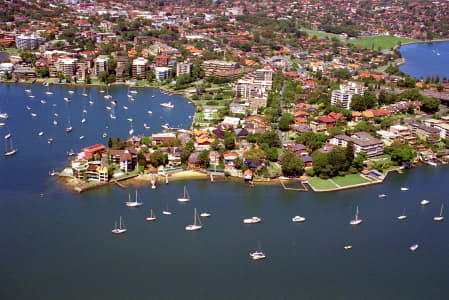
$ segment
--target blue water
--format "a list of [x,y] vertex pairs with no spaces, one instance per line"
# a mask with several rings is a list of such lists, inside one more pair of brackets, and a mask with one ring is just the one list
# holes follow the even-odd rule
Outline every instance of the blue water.
[[[126,190],[111,186],[76,195],[47,174],[50,169],[67,165],[65,151],[101,141],[101,133],[109,125],[109,135],[119,135],[125,138],[129,129],[128,116],[136,120],[136,131],[144,133],[142,124],[150,119],[151,130],[157,130],[165,122],[189,126],[193,108],[183,98],[171,97],[176,109],[167,112],[158,105],[169,98],[155,90],[140,90],[133,105],[126,97],[126,88],[111,88],[110,93],[119,103],[118,108],[127,103],[129,112],[117,109],[117,124],[112,124],[106,115],[105,101],[95,88],[89,91],[95,102],[93,107],[87,106],[87,122],[82,126],[80,121],[85,98],[80,96],[82,89],[77,90],[69,109],[74,130],[71,136],[65,133],[65,124],[53,129],[50,103],[57,103],[61,121],[67,116],[65,103],[61,98],[67,94],[66,87],[49,87],[56,95],[44,96],[45,87],[33,86],[34,100],[28,100],[22,85],[0,85],[0,110],[10,113],[8,123],[19,148],[17,155],[9,158],[0,157],[0,224],[1,236],[0,299],[413,299],[449,299],[448,220],[436,225],[431,219],[439,213],[441,202],[447,202],[449,166],[416,168],[401,175],[393,174],[381,185],[333,193],[301,193],[284,191],[277,185],[256,185],[253,189],[237,180],[210,182],[206,180],[178,181],[159,186],[154,191],[147,185],[131,186]],[[193,222],[193,207],[213,213],[209,219],[202,219],[204,227],[200,232],[185,232],[184,226]],[[129,191],[133,194],[136,188],[145,204],[141,209],[130,209],[124,206]],[[251,262],[248,253],[256,248],[259,240],[268,257],[265,261]],[[114,221],[122,215],[129,231],[121,236],[111,236]],[[181,205],[176,200],[182,193],[184,183],[188,186],[192,202]],[[364,221],[359,227],[350,227],[349,222],[354,215],[356,204]],[[242,219],[251,216],[261,216],[264,222],[256,225],[243,225]],[[144,222],[151,207],[159,219],[154,223]],[[32,120],[24,106],[30,103],[39,116]],[[306,217],[306,223],[293,224],[290,219],[297,214]],[[395,220],[405,207],[408,220],[401,222]],[[421,247],[413,254],[407,247],[417,242]],[[160,214],[167,206],[174,214],[168,217]],[[424,198],[432,202],[424,208],[418,204]],[[48,146],[46,139],[51,135],[55,140],[54,144]],[[42,97],[48,100],[47,105],[37,104]],[[351,243],[354,248],[348,252],[342,248]],[[43,139],[37,136],[37,131],[46,131]],[[401,186],[409,186],[409,192],[400,192]],[[379,193],[389,194],[387,198],[376,198]],[[149,108],[154,112],[149,118],[145,113]],[[86,136],[85,141],[78,141],[81,134]]]
[[[449,78],[449,41],[444,42],[424,43],[410,44],[401,46],[399,50],[404,58],[406,59],[406,63],[398,68],[402,71],[411,76],[419,79],[439,75],[441,81],[444,77]],[[441,55],[437,55],[438,52]]]

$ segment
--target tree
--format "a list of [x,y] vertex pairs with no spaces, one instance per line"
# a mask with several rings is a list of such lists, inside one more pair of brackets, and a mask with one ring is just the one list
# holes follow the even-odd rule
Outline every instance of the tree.
[[263,143],[267,143],[270,147],[280,147],[281,143],[277,132],[273,130],[268,130],[270,131],[265,131],[260,137],[258,140],[258,143],[263,144]]
[[204,150],[202,151],[201,151],[198,157],[199,163],[202,168],[206,169],[208,168],[210,163],[209,156],[209,152],[208,150]]
[[164,163],[164,157],[162,153],[160,151],[156,150],[150,156],[150,160],[152,165],[156,168]]
[[354,145],[352,141],[349,141],[346,148],[345,153],[345,155],[346,159],[350,165],[351,165],[354,159]]
[[363,168],[363,162],[369,158],[365,152],[359,152],[352,162],[352,167],[356,169],[357,171],[361,171]]
[[267,159],[273,162],[275,162],[277,161],[279,156],[277,148],[271,147],[273,148],[269,148],[266,150],[265,151]]
[[373,93],[369,91],[365,91],[363,96],[364,102],[366,108],[371,108],[375,107],[377,102],[376,97]]
[[421,108],[424,112],[429,113],[433,113],[439,110],[440,100],[433,98],[426,97],[421,100],[422,107]]
[[356,94],[354,94],[351,99],[350,106],[351,109],[355,111],[364,111],[366,108],[365,102],[364,98],[360,95]]
[[327,137],[325,134],[319,133],[310,132],[306,132],[299,135],[296,140],[297,143],[303,144],[312,151],[313,151],[321,147],[327,141]]
[[237,169],[241,169],[243,165],[243,160],[239,157],[237,157],[234,161],[234,167]]
[[290,124],[293,123],[294,119],[293,115],[289,114],[291,113],[286,113],[284,114],[283,114],[279,121],[279,129],[283,131],[288,131],[290,128]]
[[257,148],[252,148],[244,153],[243,155],[246,161],[254,165],[256,165],[260,163],[261,161],[265,160],[266,156],[265,152],[261,149]]
[[281,165],[282,173],[287,176],[298,176],[302,174],[304,170],[303,168],[304,166],[304,162],[296,155],[292,152],[290,151],[286,151],[282,156],[281,161]]

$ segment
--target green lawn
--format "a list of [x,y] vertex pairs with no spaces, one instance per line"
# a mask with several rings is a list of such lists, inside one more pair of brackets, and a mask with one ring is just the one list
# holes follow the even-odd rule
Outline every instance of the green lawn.
[[341,39],[341,37],[339,35],[316,30],[302,28],[301,31],[305,32],[310,36],[316,36],[321,38],[326,37],[330,39],[333,38]]
[[359,174],[349,174],[351,175],[341,176],[337,176],[333,178],[332,178],[334,182],[341,186],[341,187],[346,186],[354,185],[359,184],[371,182],[365,178],[364,178]]
[[330,189],[337,188],[337,186],[335,184],[328,180],[321,179],[318,177],[309,177],[308,182],[309,180],[309,183],[314,189],[319,190]]
[[267,168],[269,173],[275,176],[279,176],[281,173],[281,169],[274,163],[270,162],[269,166]]
[[4,51],[5,52],[9,54],[18,54],[19,52],[20,51],[16,48],[5,48]]
[[391,36],[376,36],[372,37],[360,37],[356,39],[352,40],[349,40],[349,44],[350,43],[358,47],[359,46],[370,49],[374,46],[376,50],[380,47],[382,49],[390,49],[398,45],[398,42],[401,42],[402,44],[414,42],[417,42],[418,40],[397,37]]

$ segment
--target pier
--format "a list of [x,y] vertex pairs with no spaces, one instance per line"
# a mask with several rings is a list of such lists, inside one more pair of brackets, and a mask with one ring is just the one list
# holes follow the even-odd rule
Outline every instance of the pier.
[[306,186],[300,181],[299,182],[303,188],[295,188],[287,187],[285,183],[281,180],[280,179],[280,183],[283,189],[287,191],[305,192],[308,192],[308,190]]

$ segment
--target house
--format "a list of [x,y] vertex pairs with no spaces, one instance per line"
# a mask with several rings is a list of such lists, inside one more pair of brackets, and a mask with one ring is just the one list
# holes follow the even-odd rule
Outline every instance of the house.
[[312,167],[313,167],[313,161],[311,156],[307,155],[300,155],[299,158],[304,162],[304,166],[305,168]]
[[310,126],[313,131],[315,132],[319,132],[324,131],[331,128],[336,125],[336,120],[332,118],[327,116],[322,116],[324,117],[320,117],[315,120],[311,122]]
[[410,145],[415,145],[416,143],[416,137],[412,134],[411,130],[407,127],[402,125],[394,125],[390,127],[390,132],[391,132],[402,137],[403,141],[408,143]]
[[234,127],[234,128],[238,127],[240,123],[240,119],[238,118],[230,117],[226,116],[223,121],[222,124],[226,125],[230,125]]
[[137,163],[137,152],[129,149],[124,149],[126,150],[110,150],[109,153],[109,160],[113,163],[119,165],[120,169],[124,171],[124,172],[128,172],[133,171]]
[[214,151],[210,151],[209,154],[209,161],[211,165],[218,165],[220,162],[220,157],[221,157],[219,153],[220,152]]
[[200,168],[200,164],[199,159],[200,152],[195,152],[191,154],[190,155],[188,159],[188,164],[189,168]]
[[243,174],[244,178],[245,181],[247,182],[252,181],[253,177],[253,171],[249,169],[247,170],[245,170]]
[[106,150],[105,146],[101,144],[96,144],[94,145],[93,145],[86,147],[82,149],[83,152],[87,152],[94,156],[103,152]]
[[224,161],[225,167],[229,167],[233,168],[235,165],[235,161],[239,156],[238,154],[234,153],[226,153],[228,154],[224,154]]
[[261,116],[255,115],[257,116],[250,116],[246,118],[245,124],[245,128],[248,132],[253,134],[256,133],[262,133],[266,131],[271,129],[271,125]]
[[415,121],[411,121],[409,122],[405,122],[408,123],[408,128],[411,130],[412,134],[416,134],[420,139],[428,141],[430,144],[434,144],[439,142],[440,140],[440,131],[438,128],[427,126],[421,123],[419,123]]
[[354,153],[364,152],[369,156],[367,157],[372,157],[379,156],[383,154],[384,144],[383,142],[373,137],[367,132],[358,132],[350,136],[342,134],[341,135],[337,135],[330,139],[329,143],[336,146],[347,147],[348,142],[352,141],[354,146]]
[[176,135],[173,133],[155,133],[153,134],[152,135],[152,145],[155,145],[168,144],[175,141],[176,139]]

